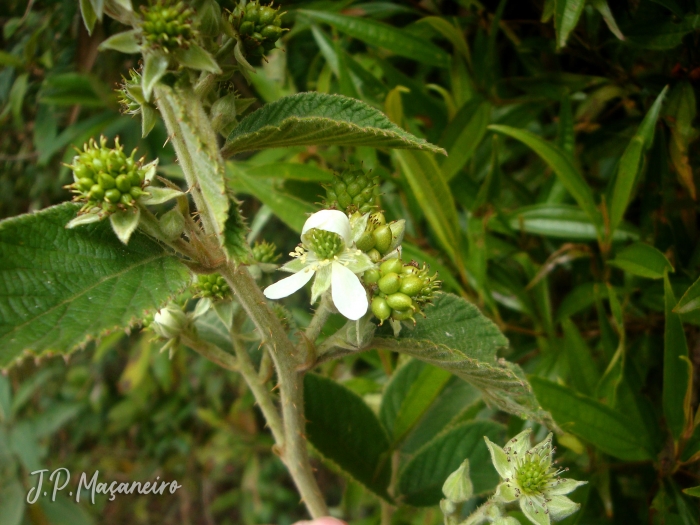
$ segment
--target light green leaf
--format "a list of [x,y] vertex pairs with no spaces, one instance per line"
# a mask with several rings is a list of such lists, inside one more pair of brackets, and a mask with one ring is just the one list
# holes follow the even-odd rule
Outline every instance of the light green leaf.
[[333,173],[310,164],[306,164],[286,162],[274,162],[272,163],[246,168],[245,170],[248,176],[255,179],[261,178],[294,180],[306,182],[312,182],[321,183],[333,181]]
[[483,436],[497,442],[503,441],[504,428],[495,422],[485,420],[463,423],[436,437],[413,456],[400,471],[397,487],[399,495],[405,503],[415,506],[428,506],[437,505],[443,496],[442,487],[447,477],[458,468],[464,459],[469,458],[470,474],[475,493],[479,494],[493,489],[499,481],[499,476],[491,464],[491,459]]
[[530,377],[530,383],[543,407],[550,411],[555,421],[566,431],[572,433],[596,446],[605,453],[626,461],[642,461],[654,459],[655,453],[650,436],[639,433],[634,424],[627,420],[626,415],[611,408],[590,397],[576,393],[573,390],[540,377]]
[[207,51],[197,44],[193,43],[190,43],[189,47],[177,51],[175,55],[176,60],[182,65],[189,68],[201,71],[204,71],[215,74],[221,74],[221,69],[215,59]]
[[315,21],[328,23],[339,31],[368,44],[384,48],[394,53],[432,66],[446,68],[450,66],[450,56],[443,50],[429,41],[417,37],[404,30],[373,20],[354,17],[333,13],[301,9],[297,11]]
[[147,194],[139,198],[139,202],[143,204],[152,205],[162,204],[171,200],[185,195],[186,194],[177,189],[166,187],[159,187],[151,186],[147,188]]
[[443,149],[418,138],[396,126],[379,111],[360,101],[339,95],[332,95],[309,92],[288,96],[269,104],[245,117],[229,136],[222,152],[226,157],[248,150],[303,145],[366,145],[376,147],[407,149],[422,149],[435,152],[445,153]]
[[150,101],[153,90],[158,81],[164,76],[167,71],[169,63],[169,57],[162,53],[150,52],[144,55],[144,64],[142,76],[142,84],[143,94],[147,102]]
[[457,214],[453,198],[448,186],[433,155],[425,152],[397,151],[394,153],[399,162],[404,176],[407,180],[427,219],[442,245],[453,260],[460,258],[459,251],[460,239]]
[[698,279],[689,287],[673,310],[674,313],[681,314],[685,314],[691,312],[700,308],[700,279]]
[[575,28],[577,24],[585,6],[585,0],[554,0],[554,20],[557,37],[557,47],[561,48],[565,46],[568,39],[569,35]]
[[111,36],[102,42],[98,47],[98,51],[113,50],[128,54],[140,53],[140,47],[138,42],[136,30],[131,30],[129,31],[122,32]]
[[91,0],[80,0],[80,9],[83,21],[88,32],[91,35],[95,24],[97,20],[97,16],[92,6]]
[[389,433],[393,449],[418,422],[445,387],[451,377],[450,373],[442,369],[430,366],[425,366],[421,361],[411,360],[394,373],[384,392],[380,409],[380,420]]
[[665,324],[664,339],[664,363],[662,401],[664,413],[668,427],[676,441],[685,429],[687,423],[685,413],[685,398],[688,385],[689,374],[693,373],[690,365],[688,347],[683,324],[678,313],[673,312],[676,300],[667,274],[664,274],[664,283]]
[[429,24],[434,30],[438,32],[452,44],[455,50],[460,53],[467,63],[471,63],[471,57],[468,44],[465,38],[462,30],[449,22],[444,18],[437,16],[428,16],[421,19],[416,23],[421,24]]
[[637,178],[643,162],[643,153],[650,148],[653,142],[654,132],[664,98],[668,90],[668,86],[663,89],[646,115],[626,149],[620,161],[612,196],[610,211],[610,232],[614,233],[622,219],[629,203],[634,185]]
[[21,525],[25,511],[26,501],[27,497],[25,487],[14,477],[7,479],[3,479],[0,486],[0,525]]
[[618,26],[612,13],[607,0],[591,0],[591,4],[593,5],[595,9],[599,11],[610,31],[620,40],[625,40],[625,38]]
[[425,311],[426,319],[419,321],[413,330],[404,328],[399,339],[376,337],[369,347],[390,350],[406,354],[451,372],[480,389],[486,402],[504,411],[541,421],[547,420],[548,415],[541,410],[519,368],[511,363],[495,359],[496,351],[507,344],[507,340],[493,323],[482,314],[477,307],[451,294],[443,294]]
[[140,208],[136,207],[135,209],[131,210],[118,211],[110,215],[110,221],[113,230],[116,235],[124,244],[128,244],[130,237],[137,228],[140,216]]
[[[521,208],[514,211],[506,217],[509,227],[515,230],[548,237],[580,241],[592,241],[598,239],[598,232],[587,214],[576,206],[561,204],[538,204]],[[624,226],[618,228],[613,237],[613,241],[637,240],[640,235],[630,227]]]
[[609,265],[619,268],[633,275],[653,279],[662,279],[667,271],[674,271],[672,266],[664,254],[652,246],[639,242],[630,245],[619,251],[614,260],[608,262]]
[[134,234],[128,246],[124,246],[114,235],[107,220],[68,231],[64,226],[77,212],[78,206],[68,203],[0,222],[0,366],[6,367],[28,352],[39,355],[48,351],[66,353],[109,330],[126,327],[141,319],[145,312],[155,310],[190,282],[190,274],[186,267],[155,243],[139,233]]
[[492,107],[488,101],[476,99],[465,104],[450,123],[446,129],[441,143],[448,152],[448,156],[442,162],[440,166],[446,180],[450,181],[468,162],[480,144],[486,132],[490,119]]
[[293,230],[300,233],[305,222],[309,215],[317,211],[317,207],[312,204],[277,189],[273,183],[269,180],[253,177],[236,163],[230,162],[226,164],[231,187],[235,192],[252,195],[272,209],[273,213]]
[[391,463],[389,455],[389,442],[376,416],[360,397],[345,387],[328,378],[310,373],[304,377],[305,412],[307,437],[316,450],[327,460],[340,469],[341,473],[349,476],[380,497],[389,500],[387,489],[391,475]]
[[684,489],[683,488],[683,493],[693,497],[697,497],[700,498],[700,486],[695,486],[697,487],[692,487]]

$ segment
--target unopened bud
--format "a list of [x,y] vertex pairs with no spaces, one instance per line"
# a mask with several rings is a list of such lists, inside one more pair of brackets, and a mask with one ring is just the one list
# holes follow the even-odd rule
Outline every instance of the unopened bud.
[[442,490],[446,498],[452,502],[457,503],[465,502],[473,496],[473,485],[469,473],[469,461],[467,458],[457,470],[450,474],[443,485]]

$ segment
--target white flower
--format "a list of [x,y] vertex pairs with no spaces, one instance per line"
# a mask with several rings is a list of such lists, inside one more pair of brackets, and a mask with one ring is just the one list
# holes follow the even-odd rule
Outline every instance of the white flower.
[[355,248],[349,220],[345,213],[337,210],[323,210],[311,215],[304,225],[301,237],[302,245],[289,255],[295,258],[280,268],[294,274],[264,289],[265,296],[270,299],[279,299],[290,295],[304,286],[315,274],[311,302],[314,303],[320,295],[330,288],[333,302],[340,313],[349,319],[354,320],[360,319],[368,310],[368,301],[366,291],[357,275],[375,266],[366,254]]
[[531,448],[529,439],[530,429],[522,432],[508,442],[504,448],[499,447],[485,437],[486,443],[490,451],[494,466],[503,480],[497,488],[495,498],[506,504],[518,500],[521,508],[527,518],[536,525],[550,525],[551,521],[559,521],[577,511],[580,506],[564,496],[587,482],[560,478],[559,476],[563,471],[552,467],[552,436],[551,432],[543,441]]

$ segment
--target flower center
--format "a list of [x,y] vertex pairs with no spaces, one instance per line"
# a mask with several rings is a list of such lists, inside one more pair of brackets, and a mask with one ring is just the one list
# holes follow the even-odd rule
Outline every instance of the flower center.
[[321,259],[329,259],[338,254],[344,249],[344,242],[341,236],[334,232],[315,228],[311,228],[302,237],[303,244],[307,249],[312,251]]
[[523,493],[530,495],[543,493],[547,485],[554,477],[554,471],[549,466],[544,458],[537,454],[527,454],[520,465],[516,469],[515,477],[518,485]]

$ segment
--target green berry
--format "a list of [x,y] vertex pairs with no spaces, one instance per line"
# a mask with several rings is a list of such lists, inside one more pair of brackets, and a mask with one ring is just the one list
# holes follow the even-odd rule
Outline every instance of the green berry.
[[401,280],[401,284],[399,290],[402,293],[412,297],[418,294],[422,289],[424,284],[422,279],[414,275],[409,275],[404,276]]
[[259,11],[258,20],[261,25],[267,25],[272,23],[277,15],[277,10],[274,9],[268,6],[262,6]]
[[381,277],[381,272],[377,269],[373,268],[366,271],[363,276],[363,279],[366,284],[373,284],[378,282]]
[[128,193],[126,193],[121,195],[120,200],[121,204],[125,205],[126,206],[132,206],[134,201],[133,197]]
[[390,227],[385,224],[374,230],[372,234],[375,240],[375,247],[380,253],[384,254],[388,252],[390,247],[392,243],[392,233]]
[[397,320],[395,321],[412,320],[415,322],[414,316],[414,312],[410,309],[404,311],[400,311],[394,310],[391,315],[392,319]]
[[101,201],[104,197],[105,193],[103,188],[99,184],[94,184],[90,189],[88,196],[90,200],[97,201]]
[[381,255],[378,250],[374,249],[373,249],[366,253],[367,254],[372,262],[377,263],[381,260]]
[[375,247],[376,241],[374,237],[371,233],[366,232],[357,240],[356,244],[357,248],[365,252],[369,252],[371,250]]
[[78,188],[84,191],[89,191],[95,183],[93,179],[85,177],[81,178],[77,181]]
[[372,300],[371,307],[372,313],[382,322],[391,316],[392,310],[385,299],[380,297],[374,297]]
[[98,175],[98,183],[103,189],[107,190],[112,189],[116,187],[116,183],[115,178],[108,174],[104,172],[100,172]]
[[401,284],[401,280],[397,273],[392,272],[387,274],[380,278],[377,284],[381,292],[388,294],[393,294],[399,291]]
[[146,193],[140,187],[136,186],[132,186],[129,190],[129,193],[135,200]]
[[120,191],[115,188],[111,189],[110,189],[105,192],[105,199],[110,202],[115,204],[119,202],[121,198],[121,194]]
[[115,180],[115,184],[117,189],[124,193],[129,192],[131,187],[131,184],[128,176],[124,175],[119,175]]
[[249,21],[244,21],[240,26],[239,30],[240,34],[245,35],[252,35],[254,31],[254,25],[253,23]]
[[398,292],[387,296],[386,300],[388,305],[394,310],[402,311],[414,308],[413,307],[413,301],[408,295]]
[[397,258],[393,258],[383,262],[380,266],[380,271],[382,275],[386,275],[393,272],[397,274],[402,272],[403,268],[403,262]]

